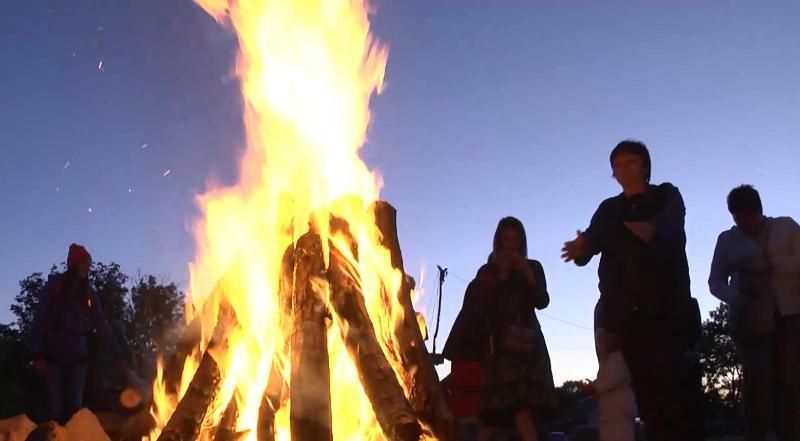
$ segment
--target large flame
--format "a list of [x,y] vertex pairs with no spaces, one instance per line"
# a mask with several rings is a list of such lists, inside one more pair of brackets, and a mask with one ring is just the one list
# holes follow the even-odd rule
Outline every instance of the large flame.
[[[400,288],[403,275],[391,265],[389,252],[378,243],[379,235],[369,210],[354,210],[352,204],[336,204],[345,195],[367,203],[378,199],[381,178],[371,172],[358,156],[370,121],[369,100],[382,87],[387,57],[387,48],[376,41],[369,32],[368,10],[365,0],[194,0],[212,16],[235,30],[240,48],[236,65],[243,98],[247,146],[241,162],[239,184],[229,188],[216,188],[199,197],[204,216],[196,227],[197,258],[190,266],[191,282],[187,319],[198,313],[202,322],[203,345],[207,344],[217,319],[218,306],[223,300],[234,309],[237,325],[227,332],[227,351],[214,354],[222,373],[222,386],[204,426],[215,426],[231,399],[238,400],[237,430],[250,430],[247,440],[254,440],[259,407],[272,365],[280,366],[284,378],[289,381],[289,360],[285,343],[289,330],[277,299],[284,252],[315,222],[322,237],[338,248],[342,238],[329,238],[329,214],[346,219],[359,250],[357,259],[346,252],[361,282],[368,310],[381,344],[407,395],[410,385],[400,366],[393,332],[404,314],[395,294]],[[334,440],[384,439],[357,375],[353,360],[342,343],[337,322],[329,331],[329,347]],[[178,397],[169,397],[161,383],[161,367],[154,393],[156,401],[153,413],[159,427],[150,435],[153,440],[166,423],[198,365],[200,350],[187,360]],[[281,406],[276,418],[276,439],[289,440],[288,405]],[[224,279],[223,298],[210,295]],[[326,263],[331,259],[326,245]]]

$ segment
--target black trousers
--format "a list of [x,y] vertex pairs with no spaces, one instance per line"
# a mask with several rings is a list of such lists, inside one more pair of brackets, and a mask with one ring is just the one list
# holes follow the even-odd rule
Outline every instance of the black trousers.
[[777,329],[769,335],[757,337],[745,337],[739,336],[735,339],[743,370],[743,403],[747,437],[748,441],[764,441],[770,431],[774,431],[779,441],[797,441],[800,437],[800,429],[798,425],[798,414],[800,414],[800,314],[781,318],[777,321]]
[[689,336],[690,331],[685,321],[670,319],[657,319],[635,314],[627,323],[619,338],[622,352],[631,374],[632,387],[635,394],[640,417],[643,420],[648,441],[702,440],[704,423],[702,416],[702,385],[700,380],[698,367],[693,363]]

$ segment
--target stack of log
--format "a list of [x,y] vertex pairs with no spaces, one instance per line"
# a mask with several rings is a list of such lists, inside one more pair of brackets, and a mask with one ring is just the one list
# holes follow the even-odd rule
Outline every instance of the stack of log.
[[[411,300],[414,279],[405,276],[398,297],[404,311],[404,320],[397,333],[403,371],[412,379],[408,398],[382,349],[367,310],[361,284],[347,269],[350,264],[340,250],[330,246],[330,262],[326,270],[320,236],[312,231],[301,237],[285,255],[280,295],[291,320],[291,332],[287,344],[291,345],[290,388],[284,383],[279,366],[273,366],[259,413],[257,436],[258,441],[274,441],[274,419],[276,411],[289,399],[292,441],[333,441],[327,334],[330,319],[334,316],[347,326],[340,326],[344,344],[353,357],[360,380],[386,438],[393,441],[416,441],[428,430],[441,441],[452,440],[453,420],[448,408],[433,364],[425,345]],[[193,441],[198,438],[202,424],[220,387],[220,370],[212,354],[225,342],[212,339],[187,390],[160,436],[159,441]],[[377,202],[371,206],[383,244],[391,253],[393,267],[405,274],[397,234],[395,209],[386,202]],[[174,389],[185,359],[197,346],[200,334],[195,326],[190,325],[167,369],[167,378]],[[237,413],[235,398],[226,410],[214,436],[215,440],[234,440],[244,435],[235,432]],[[316,283],[318,279],[328,280],[331,301],[326,302]],[[330,225],[348,238],[346,222],[333,220]],[[351,254],[357,256],[355,241],[350,239]]]

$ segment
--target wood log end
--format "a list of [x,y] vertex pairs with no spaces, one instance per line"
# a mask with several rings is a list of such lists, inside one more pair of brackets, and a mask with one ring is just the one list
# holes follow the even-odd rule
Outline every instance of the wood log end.
[[420,426],[417,421],[410,422],[406,422],[400,423],[395,426],[395,435],[394,439],[401,441],[418,441],[422,435],[422,431]]

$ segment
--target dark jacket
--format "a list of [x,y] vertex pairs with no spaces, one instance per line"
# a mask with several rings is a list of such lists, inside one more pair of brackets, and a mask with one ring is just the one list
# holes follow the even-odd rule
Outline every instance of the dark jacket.
[[449,360],[476,361],[484,360],[489,353],[489,338],[492,334],[498,342],[505,327],[514,324],[529,327],[538,328],[539,324],[535,314],[535,309],[545,309],[550,301],[544,271],[539,261],[527,261],[534,271],[536,283],[530,285],[520,272],[512,272],[507,281],[499,281],[495,264],[486,264],[480,268],[475,278],[467,287],[462,308],[457,317],[443,349],[443,356]]
[[91,333],[96,331],[104,348],[119,357],[121,352],[109,326],[103,315],[100,299],[89,286],[70,292],[65,285],[65,277],[62,273],[50,277],[39,295],[39,300],[35,313],[31,334],[31,354],[34,359],[41,358],[57,362],[86,362],[89,350],[88,339]]
[[[612,332],[618,332],[635,311],[655,319],[677,319],[691,308],[690,278],[686,253],[685,217],[685,206],[679,190],[671,184],[665,183],[658,186],[650,185],[645,193],[631,197],[621,194],[606,200],[600,204],[584,234],[588,249],[586,255],[575,260],[576,265],[584,266],[597,254],[601,254],[598,270],[601,309],[598,319],[598,325]],[[648,221],[656,225],[657,233],[650,242],[645,242],[637,237],[624,226],[625,221],[634,222]]]

